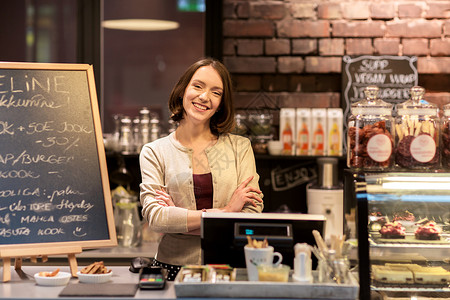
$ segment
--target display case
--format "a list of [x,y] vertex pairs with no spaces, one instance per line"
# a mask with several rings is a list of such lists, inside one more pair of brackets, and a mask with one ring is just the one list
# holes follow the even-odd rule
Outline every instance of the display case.
[[418,297],[437,298],[450,298],[450,173],[381,173],[354,174],[354,180],[356,207],[356,226],[358,241],[358,258],[360,281],[360,299],[394,299],[398,297],[404,299],[414,299]]

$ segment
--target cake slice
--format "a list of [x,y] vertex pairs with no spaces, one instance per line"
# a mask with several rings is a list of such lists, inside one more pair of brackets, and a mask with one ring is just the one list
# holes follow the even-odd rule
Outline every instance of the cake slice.
[[379,266],[375,265],[377,266],[372,266],[372,276],[373,280],[380,283],[395,284],[414,284],[414,279],[413,274],[408,268],[402,267],[397,267]]
[[421,267],[421,268],[413,270],[414,280],[415,283],[420,284],[432,284],[447,285],[450,281],[450,272],[441,267]]

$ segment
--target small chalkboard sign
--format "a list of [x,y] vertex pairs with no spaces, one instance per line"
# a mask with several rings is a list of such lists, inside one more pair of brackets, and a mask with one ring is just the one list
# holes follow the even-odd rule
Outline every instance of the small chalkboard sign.
[[117,245],[112,206],[101,127],[92,66],[83,64],[0,63],[0,252],[18,248],[36,249],[36,255],[45,248],[79,246],[83,248],[91,248],[113,246]]
[[418,84],[417,57],[411,56],[373,56],[366,55],[357,57],[343,56],[342,72],[342,98],[345,120],[348,118],[352,104],[365,98],[364,93],[365,86],[374,85],[379,87],[379,98],[389,103],[395,104],[403,102],[409,99],[410,95],[409,89]]

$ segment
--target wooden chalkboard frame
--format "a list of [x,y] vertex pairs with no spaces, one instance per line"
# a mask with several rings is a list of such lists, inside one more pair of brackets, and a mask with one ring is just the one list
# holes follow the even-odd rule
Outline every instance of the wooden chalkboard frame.
[[[97,147],[97,153],[100,169],[100,174],[103,197],[107,223],[107,229],[109,238],[96,240],[51,242],[39,243],[26,243],[4,244],[0,245],[0,257],[13,257],[13,249],[22,250],[17,252],[16,257],[25,256],[41,255],[54,254],[55,250],[61,254],[65,253],[63,249],[68,249],[68,254],[78,252],[76,249],[84,249],[104,247],[112,247],[117,246],[117,242],[110,189],[107,168],[99,111],[93,71],[93,66],[86,64],[69,64],[47,63],[31,63],[9,62],[0,62],[0,69],[15,70],[30,70],[37,71],[41,70],[50,71],[85,71],[87,79],[89,98],[93,122],[95,139]],[[25,255],[19,255],[22,251]]]
[[[351,56],[345,55],[347,56],[343,56],[342,65],[342,95],[341,99],[342,107],[344,110],[344,120],[346,121],[350,113],[350,109],[352,104],[357,101],[362,100],[362,97],[355,100],[349,99],[349,91],[352,87],[354,83],[352,80],[352,72],[348,69],[355,64],[359,63],[363,60],[381,61],[386,60],[392,62],[404,62],[408,65],[413,76],[413,82],[403,85],[404,88],[409,88],[413,86],[418,84],[417,57],[413,56],[404,56],[382,55],[377,56],[371,55]],[[384,101],[396,104],[388,99],[382,98]],[[379,85],[375,83],[367,83],[366,85]],[[401,99],[404,101],[408,100],[408,98]],[[398,86],[402,86],[399,83]],[[380,88],[383,86],[381,84]]]

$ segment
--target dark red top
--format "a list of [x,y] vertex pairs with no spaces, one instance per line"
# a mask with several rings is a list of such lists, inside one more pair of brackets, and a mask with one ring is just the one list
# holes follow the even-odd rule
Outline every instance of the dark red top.
[[212,173],[208,173],[204,174],[193,174],[194,186],[194,192],[196,201],[197,209],[199,210],[212,208],[213,192]]

